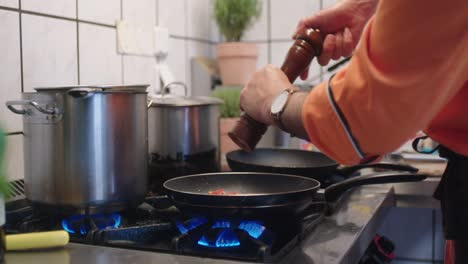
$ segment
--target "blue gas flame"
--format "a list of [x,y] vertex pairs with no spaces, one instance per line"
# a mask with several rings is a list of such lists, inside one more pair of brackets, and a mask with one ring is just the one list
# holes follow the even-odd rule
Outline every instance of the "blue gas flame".
[[121,224],[122,219],[121,215],[116,213],[108,214],[82,215],[73,215],[68,218],[62,220],[61,222],[62,228],[66,231],[71,234],[76,234],[78,231],[81,235],[85,235],[88,231],[85,225],[85,218],[88,217],[95,223],[97,228],[100,230],[111,228],[118,228]]
[[75,232],[75,231],[71,229],[68,225],[68,223],[66,219],[63,219],[61,222],[62,226],[64,230],[71,234],[74,234]]
[[212,228],[229,228],[231,227],[231,223],[229,221],[223,220],[218,220],[220,221],[216,221],[213,225]]
[[243,221],[239,224],[238,228],[243,230],[247,232],[250,236],[256,239],[258,239],[262,234],[266,228],[259,222],[257,221],[253,221],[245,220],[247,221]]
[[193,218],[186,222],[185,224],[179,221],[176,222],[176,225],[178,229],[181,234],[185,234],[191,230],[207,222],[207,219],[203,217],[196,217],[198,218]]
[[215,248],[227,248],[240,246],[240,242],[233,230],[229,229],[223,229],[218,235],[215,241],[214,242],[210,241],[204,236],[201,237],[198,242],[198,245]]

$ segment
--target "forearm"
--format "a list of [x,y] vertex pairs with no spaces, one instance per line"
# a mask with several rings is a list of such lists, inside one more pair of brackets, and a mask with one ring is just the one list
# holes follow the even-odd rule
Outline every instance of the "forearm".
[[[394,150],[418,131],[425,128],[442,107],[446,105],[462,86],[466,78],[467,64],[461,59],[468,40],[459,37],[465,36],[468,20],[454,10],[467,10],[467,5],[461,1],[455,1],[448,7],[437,1],[424,2],[424,17],[420,17],[421,9],[420,2],[391,0],[382,2],[374,20],[367,29],[348,67],[341,70],[329,83],[324,83],[314,89],[305,100],[303,111],[303,122],[312,143],[332,158],[343,164],[353,164],[365,161],[369,158]],[[425,19],[427,23],[421,23],[421,19]]]
[[288,104],[283,113],[281,117],[281,121],[283,124],[287,132],[296,137],[303,139],[308,140],[308,135],[305,129],[301,118],[303,105],[308,93],[304,92],[296,92],[290,96]]

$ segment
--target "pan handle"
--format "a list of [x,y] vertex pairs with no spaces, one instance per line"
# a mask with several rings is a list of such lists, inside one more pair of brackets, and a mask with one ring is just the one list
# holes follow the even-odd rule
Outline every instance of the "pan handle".
[[345,192],[352,188],[365,185],[382,184],[390,183],[409,182],[414,182],[421,181],[427,178],[427,175],[409,173],[405,172],[384,172],[382,173],[376,173],[359,176],[351,178],[330,186],[326,188],[324,193],[325,199],[327,203],[333,203],[337,201]]
[[349,176],[358,171],[362,169],[369,168],[378,168],[396,171],[403,171],[415,173],[419,171],[418,169],[412,166],[399,164],[389,163],[375,163],[371,164],[361,164],[344,168],[338,169],[338,173],[341,175],[345,176]]

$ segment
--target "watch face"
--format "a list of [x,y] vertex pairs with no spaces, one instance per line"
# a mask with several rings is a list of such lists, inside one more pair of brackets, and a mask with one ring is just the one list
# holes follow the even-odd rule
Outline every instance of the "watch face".
[[289,93],[286,91],[284,91],[278,95],[273,101],[271,107],[271,112],[272,114],[276,114],[280,113],[283,109],[288,99]]

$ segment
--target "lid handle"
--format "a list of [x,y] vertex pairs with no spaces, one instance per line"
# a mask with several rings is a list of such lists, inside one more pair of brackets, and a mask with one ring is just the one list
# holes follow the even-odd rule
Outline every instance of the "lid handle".
[[167,93],[168,88],[172,86],[183,86],[184,88],[184,96],[187,97],[188,95],[188,90],[187,86],[184,82],[177,81],[169,83],[165,86],[164,87],[161,92],[162,97],[164,97]]

